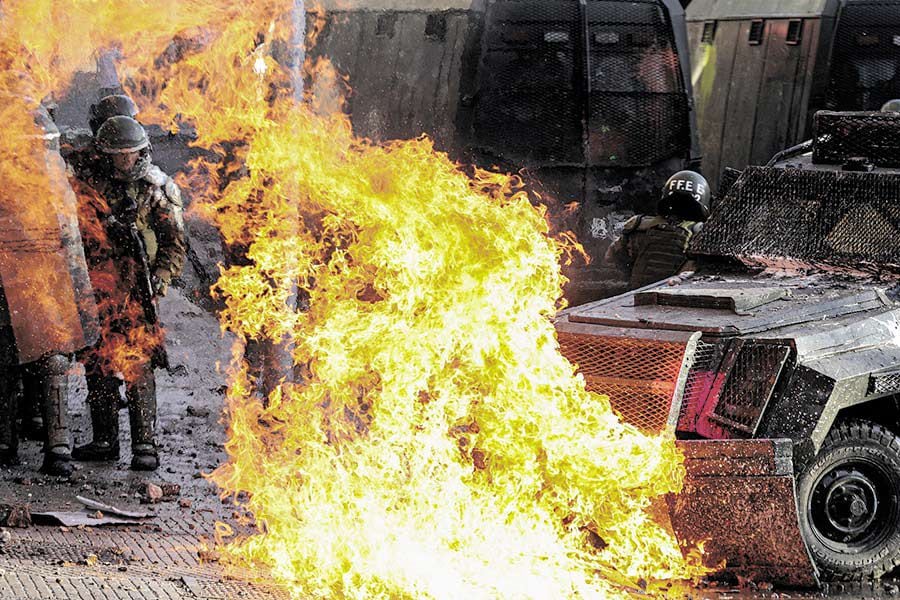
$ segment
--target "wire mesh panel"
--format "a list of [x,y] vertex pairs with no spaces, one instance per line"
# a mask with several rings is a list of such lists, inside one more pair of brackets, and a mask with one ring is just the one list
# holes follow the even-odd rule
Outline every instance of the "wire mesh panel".
[[815,163],[830,164],[845,164],[851,159],[861,158],[877,166],[888,167],[900,167],[900,114],[876,112],[842,112],[818,111],[814,118],[814,132],[813,159]]
[[833,45],[827,104],[828,108],[835,110],[877,110],[888,100],[900,97],[900,3],[891,1],[847,0],[839,15]]
[[534,165],[565,164],[599,166],[644,167],[675,156],[688,156],[691,139],[687,96],[668,12],[660,0],[592,0],[582,3],[575,0],[494,0],[488,4],[473,112],[473,134],[476,146],[511,161],[521,161]]
[[755,433],[778,378],[790,352],[790,347],[770,344],[751,343],[743,344],[729,372],[711,418],[731,429],[740,431],[748,435]]
[[673,156],[686,154],[690,138],[687,99],[682,82],[679,59],[668,14],[659,1],[643,0],[626,2],[593,0],[586,4],[588,38],[586,42],[589,78],[588,143],[589,163],[595,166],[646,166]]
[[741,175],[741,171],[730,167],[726,167],[721,174],[717,191],[713,196],[711,202],[711,210],[715,210],[727,194],[731,188]]
[[896,393],[900,392],[900,373],[889,373],[870,376],[867,394],[881,394]]
[[661,432],[667,424],[686,347],[685,343],[655,340],[584,335],[559,332],[559,341],[564,355],[575,365],[586,380],[588,390],[609,396],[612,408],[626,422],[646,432],[655,433]]
[[749,264],[775,265],[789,263],[813,267],[830,266],[856,270],[900,272],[900,175],[888,173],[862,173],[835,171],[747,167],[692,243],[690,252],[702,255],[732,257]]
[[678,430],[691,432],[695,431],[695,421],[701,409],[714,384],[716,373],[721,357],[717,351],[717,345],[699,340],[695,349],[692,363],[686,379],[678,424]]
[[579,3],[574,0],[539,1],[531,0],[498,0],[490,4],[487,12],[473,126],[476,144],[509,160],[543,163],[548,162],[581,163],[583,159],[582,101],[581,96],[580,22]]

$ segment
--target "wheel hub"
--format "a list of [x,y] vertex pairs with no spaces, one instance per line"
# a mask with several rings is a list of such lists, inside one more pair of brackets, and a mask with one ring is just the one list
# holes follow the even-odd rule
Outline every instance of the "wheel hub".
[[845,551],[857,551],[869,546],[885,534],[883,521],[890,504],[890,488],[885,474],[877,467],[862,461],[853,461],[837,465],[820,477],[815,485],[810,499],[809,512],[812,523],[822,542]]
[[862,532],[871,525],[875,518],[878,507],[878,499],[874,484],[865,475],[853,470],[852,472],[838,475],[827,487],[825,501],[825,512],[830,525],[837,530],[850,535],[856,535]]

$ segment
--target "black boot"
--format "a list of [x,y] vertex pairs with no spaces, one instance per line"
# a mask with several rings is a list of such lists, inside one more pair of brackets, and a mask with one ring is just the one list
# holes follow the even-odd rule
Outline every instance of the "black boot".
[[10,369],[0,369],[0,465],[7,466],[19,464],[17,452],[18,446],[18,439],[16,426],[17,408],[17,393],[13,386],[14,376]]
[[93,439],[90,443],[75,448],[72,453],[72,458],[79,461],[113,461],[119,459],[119,427],[118,414],[119,390],[121,383],[118,379],[101,375],[89,374],[86,378],[88,393],[88,403],[90,411]]
[[53,451],[45,452],[44,457],[40,472],[48,475],[68,477],[73,473],[74,468],[71,462],[71,457],[67,449],[64,451]]
[[152,369],[149,365],[138,381],[128,384],[126,391],[128,398],[128,407],[131,432],[132,453],[131,470],[149,471],[156,470],[159,465],[158,451],[155,440],[155,430],[157,414],[157,408],[155,384],[155,377]]

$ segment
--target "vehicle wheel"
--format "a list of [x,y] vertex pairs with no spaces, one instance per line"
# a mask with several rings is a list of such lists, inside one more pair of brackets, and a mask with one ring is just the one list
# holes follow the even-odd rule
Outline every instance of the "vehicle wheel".
[[802,534],[823,578],[844,580],[880,577],[900,563],[900,438],[882,426],[866,421],[855,420],[836,424],[827,437],[814,462],[805,469],[798,479],[798,507]]

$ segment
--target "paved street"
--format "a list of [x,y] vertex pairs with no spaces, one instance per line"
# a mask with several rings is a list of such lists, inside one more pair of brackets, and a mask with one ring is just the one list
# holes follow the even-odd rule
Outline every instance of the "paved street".
[[[37,474],[41,459],[39,442],[25,441],[20,450],[23,465],[0,471],[0,504],[14,506],[29,505],[31,512],[82,510],[75,495],[91,498],[121,509],[154,512],[154,516],[139,526],[66,527],[36,524],[28,528],[5,528],[10,537],[0,539],[0,598],[20,600],[153,599],[179,599],[286,598],[265,584],[251,584],[252,574],[244,573],[245,580],[227,578],[209,550],[216,520],[233,522],[234,506],[219,499],[215,487],[200,476],[223,461],[224,427],[219,423],[224,391],[224,377],[217,372],[216,363],[227,364],[230,340],[221,338],[215,318],[191,304],[176,289],[163,301],[162,312],[169,331],[168,347],[173,373],[158,372],[160,431],[162,468],[151,474],[128,471],[127,411],[120,411],[120,424],[123,434],[123,455],[117,465],[83,464],[69,481]],[[75,439],[81,444],[91,436],[82,380],[77,374],[72,377],[71,409]],[[142,504],[148,481],[171,493],[158,504]]]

